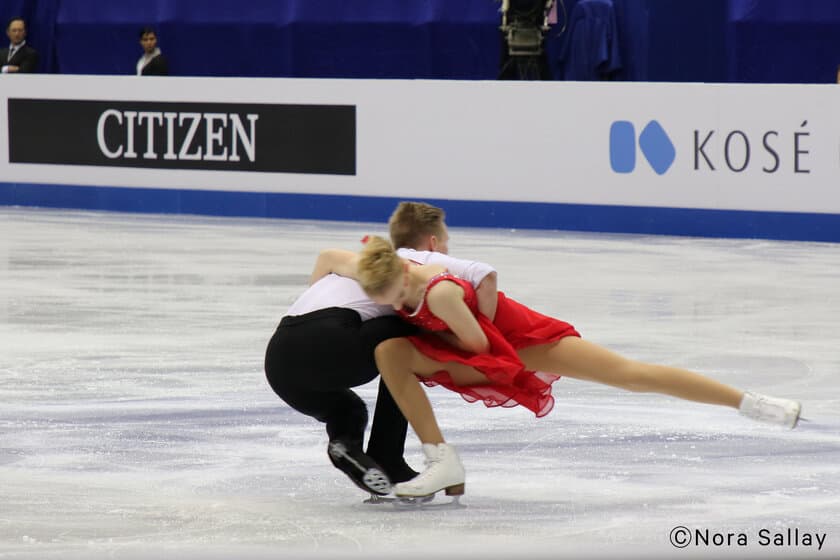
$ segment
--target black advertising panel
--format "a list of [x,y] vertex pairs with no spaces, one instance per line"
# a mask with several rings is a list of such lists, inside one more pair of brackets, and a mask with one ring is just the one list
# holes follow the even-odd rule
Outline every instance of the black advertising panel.
[[351,105],[312,105],[113,101],[30,99],[8,99],[9,163],[57,164],[197,170],[215,170],[344,175],[356,175],[356,108]]

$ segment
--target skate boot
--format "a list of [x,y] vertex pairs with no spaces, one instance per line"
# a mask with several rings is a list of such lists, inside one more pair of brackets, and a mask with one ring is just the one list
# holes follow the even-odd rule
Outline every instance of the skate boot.
[[797,425],[801,411],[801,403],[792,400],[772,397],[749,392],[745,392],[739,407],[739,412],[746,417],[761,421],[778,424],[792,429]]
[[368,452],[367,455],[381,467],[393,484],[407,481],[417,476],[419,473],[413,469],[405,462],[403,458],[399,458],[395,460],[390,460],[384,459]]
[[328,454],[333,465],[347,474],[358,487],[367,492],[378,495],[386,495],[391,492],[392,486],[388,477],[382,469],[371,458],[364,454],[359,444],[354,444],[346,440],[337,439],[329,441]]
[[394,485],[394,493],[399,498],[414,498],[431,495],[441,490],[445,490],[446,495],[457,497],[464,494],[465,482],[465,472],[454,446],[444,443],[439,444],[423,444],[423,451],[426,456],[425,464],[427,468],[416,477],[408,481]]

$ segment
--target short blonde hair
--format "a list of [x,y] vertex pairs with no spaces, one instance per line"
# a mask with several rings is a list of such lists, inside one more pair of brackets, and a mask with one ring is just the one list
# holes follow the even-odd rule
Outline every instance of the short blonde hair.
[[443,224],[445,217],[444,210],[426,203],[404,201],[399,203],[389,220],[389,231],[391,239],[395,247],[400,248],[407,247],[416,249],[424,237],[432,235],[440,236],[443,232]]
[[380,236],[370,236],[360,254],[358,265],[358,281],[365,292],[370,296],[375,296],[381,294],[390,287],[403,271],[404,267],[402,259],[398,256],[390,242]]

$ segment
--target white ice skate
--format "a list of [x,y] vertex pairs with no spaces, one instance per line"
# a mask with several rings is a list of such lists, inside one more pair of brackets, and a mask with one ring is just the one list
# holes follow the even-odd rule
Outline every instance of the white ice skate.
[[395,496],[402,502],[411,504],[435,493],[441,490],[445,490],[446,495],[455,497],[452,503],[458,503],[459,497],[464,494],[465,482],[465,471],[458,455],[454,447],[445,443],[438,444],[423,444],[423,451],[426,457],[425,463],[427,468],[416,477],[408,481],[396,484],[393,488]]
[[793,400],[771,397],[750,392],[746,392],[739,406],[739,412],[746,417],[761,421],[777,424],[790,428],[795,428],[800,418],[801,404]]

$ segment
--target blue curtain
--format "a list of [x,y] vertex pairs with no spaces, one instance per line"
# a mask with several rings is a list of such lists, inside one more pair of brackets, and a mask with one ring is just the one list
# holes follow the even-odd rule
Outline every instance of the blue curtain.
[[[137,39],[141,26],[154,26],[173,75],[356,78],[381,78],[494,79],[498,76],[503,44],[499,30],[499,0],[245,0],[147,0],[138,3],[119,0],[0,0],[0,16],[4,24],[13,16],[23,16],[29,23],[29,43],[41,53],[41,72],[76,74],[133,74],[141,50]],[[621,67],[613,73],[612,79],[640,81],[773,82],[803,83],[833,82],[840,59],[840,0],[613,0]],[[564,76],[563,42],[570,40],[570,28],[561,34],[562,22],[548,31],[546,42],[547,62],[554,79]],[[567,15],[571,15],[580,0],[565,0]]]
[[622,68],[616,15],[613,0],[580,0],[574,7],[569,16],[566,39],[558,57],[564,71],[558,76],[566,80],[591,81],[596,80],[613,80]]
[[[614,11],[617,41],[617,53],[612,53],[621,64],[610,73],[610,79],[625,81],[644,81],[648,79],[648,71],[650,51],[650,0],[611,0]],[[559,11],[560,20],[555,28],[549,31],[546,44],[553,76],[557,79],[562,79],[567,73],[568,67],[576,62],[569,59],[567,55],[568,44],[572,39],[571,22],[572,16],[581,0],[565,0],[565,22],[562,18],[563,10]],[[564,22],[567,28],[562,30]]]
[[[499,65],[498,3],[492,0],[366,0],[360,3],[343,0],[250,0],[245,4],[228,0],[123,2],[112,0],[53,0],[52,24],[57,59],[50,67],[51,71],[74,74],[133,74],[141,52],[138,41],[138,30],[146,24],[156,28],[161,49],[168,58],[171,75],[367,78],[433,78],[494,79]],[[42,14],[46,25],[48,14]]]
[[785,83],[834,83],[840,58],[840,2],[833,0],[730,0],[728,19],[731,48],[728,77],[732,82]]

